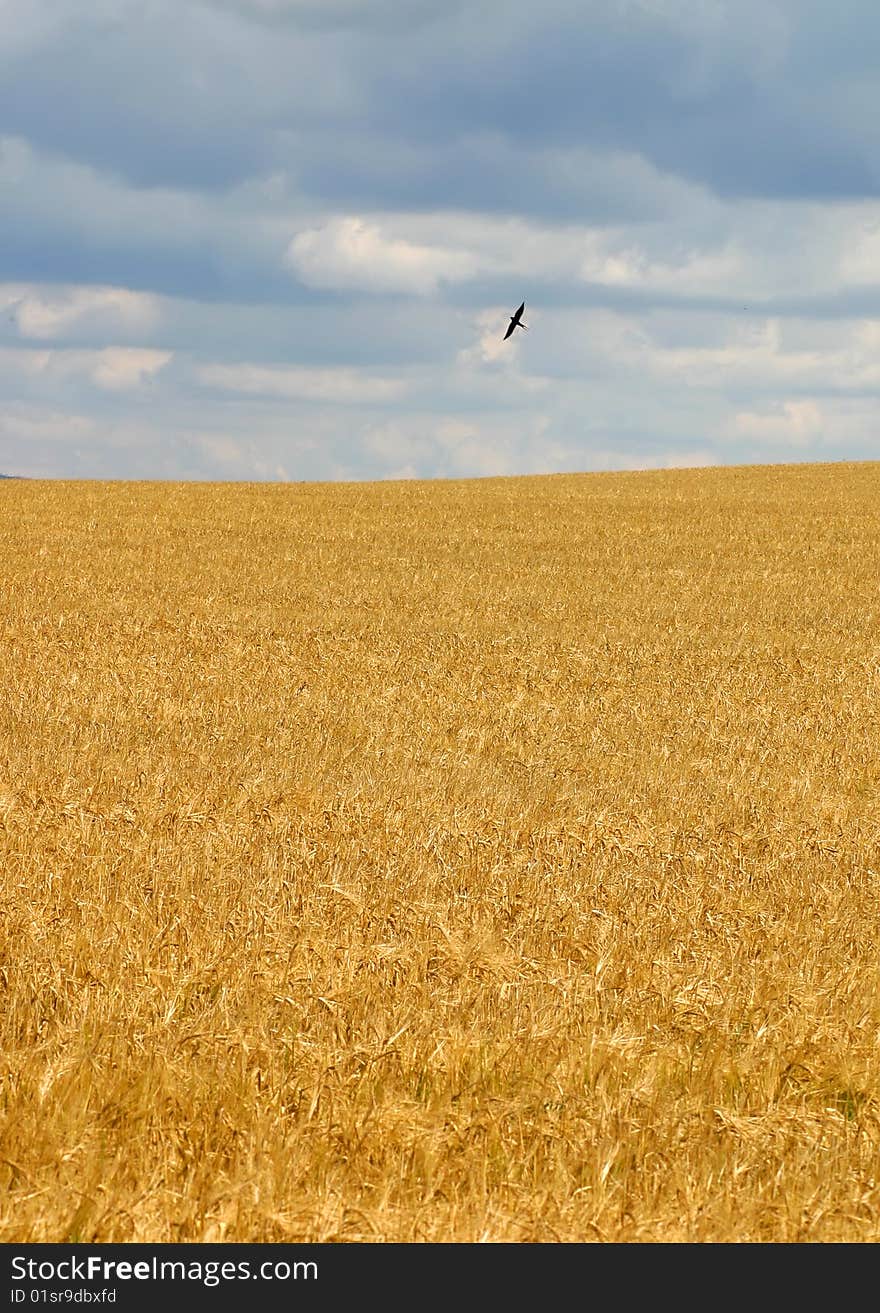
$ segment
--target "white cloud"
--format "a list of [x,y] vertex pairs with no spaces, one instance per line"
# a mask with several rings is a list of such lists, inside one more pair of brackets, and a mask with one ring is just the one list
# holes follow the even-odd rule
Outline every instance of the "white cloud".
[[732,286],[740,286],[747,264],[744,254],[728,243],[710,251],[686,250],[674,260],[654,260],[636,243],[628,242],[625,236],[591,232],[584,237],[587,252],[580,266],[580,276],[585,281],[613,287],[637,288],[654,291],[673,291],[684,297],[709,293],[728,294]]
[[474,318],[477,335],[476,341],[458,353],[457,362],[463,367],[473,367],[480,364],[501,365],[511,371],[518,362],[520,343],[519,330],[505,342],[504,337],[509,322],[510,310],[497,306],[479,312]]
[[427,474],[454,477],[465,474],[469,477],[500,475],[513,472],[513,452],[508,434],[494,431],[497,427],[460,420],[438,421],[435,417],[413,415],[394,422],[368,427],[361,443],[365,452],[382,466],[383,478],[423,477]]
[[841,204],[831,212],[818,205],[742,201],[728,208],[693,186],[688,192],[687,216],[626,225],[553,224],[460,212],[406,213],[395,211],[371,220],[356,216],[337,217],[297,233],[286,248],[285,263],[304,283],[315,288],[432,294],[446,283],[461,283],[477,277],[508,277],[516,283],[526,270],[530,281],[606,287],[613,291],[636,291],[666,300],[704,298],[749,304],[772,297],[827,296],[859,288],[880,288],[880,204],[869,202]]
[[171,352],[145,349],[119,348],[108,348],[97,353],[91,376],[98,386],[112,390],[132,388],[151,378],[167,365],[172,357]]
[[12,440],[33,443],[75,442],[93,436],[99,427],[91,417],[39,407],[26,406],[19,403],[11,406],[0,416],[0,439]]
[[736,413],[728,429],[733,437],[740,438],[767,440],[797,447],[806,447],[822,435],[824,420],[821,408],[814,400],[787,400],[760,411],[745,410]]
[[196,378],[207,386],[248,395],[280,397],[311,402],[325,402],[346,405],[390,402],[401,397],[406,390],[404,381],[374,375],[348,368],[331,369],[283,368],[248,364],[232,365],[212,364],[196,368]]
[[200,435],[196,440],[199,447],[215,461],[225,465],[245,463],[248,454],[246,444],[234,440],[226,434],[217,435]]
[[[510,307],[494,307],[479,312],[472,318],[476,337],[469,346],[461,349],[456,356],[456,384],[472,394],[476,393],[496,401],[505,396],[509,398],[513,389],[523,400],[534,394],[541,394],[553,385],[550,378],[524,368],[525,350],[523,343],[524,335],[517,330],[510,338],[504,340],[510,317]],[[526,315],[540,332],[541,315],[539,311],[533,316],[527,305]],[[531,326],[525,325],[525,334],[531,333]]]
[[849,345],[829,352],[766,349],[760,346],[732,344],[726,347],[702,350],[698,347],[657,352],[646,363],[655,375],[687,382],[688,386],[707,388],[749,387],[759,389],[771,387],[785,389],[794,385],[819,391],[843,391],[880,390],[880,360],[868,360]]
[[632,468],[688,469],[711,467],[719,462],[719,456],[715,450],[705,447],[695,447],[691,449],[674,449],[664,450],[649,467],[643,464]]
[[385,478],[409,478],[418,477],[418,471],[432,454],[432,442],[416,426],[393,422],[368,427],[363,438],[363,450],[381,464]]
[[564,319],[582,343],[581,356],[594,362],[604,361],[608,370],[619,377],[650,378],[670,388],[716,390],[725,395],[732,390],[752,389],[759,393],[809,389],[812,393],[880,392],[880,322],[874,320],[850,321],[783,320],[777,317],[736,319],[722,314],[690,322],[685,344],[667,344],[651,327],[653,321],[643,316],[612,311],[596,311]]
[[0,305],[12,313],[21,336],[32,339],[49,340],[69,336],[83,330],[112,334],[151,331],[159,321],[159,300],[156,296],[118,287],[72,286],[51,290],[36,285],[0,284]]
[[837,273],[842,283],[851,286],[877,286],[880,282],[880,206],[875,204],[859,206],[848,227],[847,240],[841,243],[841,248],[837,263]]
[[435,429],[434,440],[451,468],[456,471],[469,470],[473,476],[496,476],[514,473],[517,455],[505,433],[487,433],[484,426],[465,421],[452,420],[439,423]]
[[14,377],[20,375],[33,379],[42,379],[48,384],[72,378],[86,378],[103,390],[117,391],[136,387],[154,376],[170,362],[173,353],[167,351],[122,347],[113,347],[100,350],[0,348],[0,376]]
[[356,216],[347,216],[331,220],[322,226],[300,232],[290,241],[285,261],[305,284],[320,288],[413,293],[421,296],[436,291],[441,282],[459,282],[476,273],[477,261],[468,251],[419,244],[384,234],[381,228]]
[[549,473],[560,469],[575,470],[586,467],[582,451],[552,435],[553,417],[550,413],[524,411],[519,414],[515,424],[511,426],[508,416],[482,413],[468,414],[453,418],[438,418],[435,414],[404,414],[391,421],[367,426],[362,432],[359,446],[384,478],[452,478],[491,477],[527,473]]

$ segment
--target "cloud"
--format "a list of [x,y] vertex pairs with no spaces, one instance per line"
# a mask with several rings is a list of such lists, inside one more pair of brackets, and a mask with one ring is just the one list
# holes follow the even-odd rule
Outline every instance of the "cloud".
[[[554,416],[532,405],[520,412],[516,424],[509,423],[509,417],[462,409],[455,417],[444,417],[417,411],[405,411],[390,421],[368,423],[360,432],[361,463],[366,460],[382,478],[440,478],[493,477],[583,469],[583,449],[576,436],[573,441],[554,434]],[[611,468],[618,468],[627,461],[621,453],[604,453],[599,456]]]
[[880,359],[868,357],[859,344],[859,332],[850,332],[848,342],[840,343],[833,351],[787,349],[781,339],[779,322],[771,320],[756,334],[735,335],[722,347],[650,348],[639,353],[644,367],[656,376],[669,378],[690,387],[722,388],[729,392],[745,388],[762,391],[773,388],[788,391],[793,385],[816,392],[870,391],[880,397]]
[[128,415],[122,419],[100,416],[67,407],[58,409],[31,402],[10,402],[0,414],[0,467],[4,472],[38,478],[169,477],[180,468],[180,452],[164,444],[163,436],[154,434],[148,426]]
[[114,391],[133,389],[156,376],[172,360],[172,352],[124,347],[110,347],[100,350],[50,349],[41,350],[0,348],[0,380],[5,375],[40,381],[44,384],[56,385],[70,379],[86,379],[100,389]]
[[329,221],[321,227],[300,232],[291,241],[286,254],[287,265],[309,286],[323,288],[406,293],[426,295],[436,291],[442,281],[463,281],[476,270],[476,262],[469,252],[426,246],[384,235],[379,226],[356,216],[345,216]]
[[476,340],[457,354],[457,363],[464,368],[474,368],[482,365],[502,367],[511,373],[519,362],[520,345],[519,334],[514,332],[513,338],[505,341],[504,335],[508,326],[511,308],[493,307],[475,315]]
[[664,260],[652,259],[639,244],[603,233],[589,233],[585,245],[587,250],[580,267],[580,275],[585,282],[650,291],[674,292],[679,296],[696,296],[707,293],[724,294],[735,284],[741,289],[745,262],[744,256],[728,243],[713,250],[686,250]]
[[379,377],[348,369],[318,370],[242,365],[207,365],[196,368],[196,378],[205,386],[252,396],[280,397],[310,402],[324,402],[339,405],[377,404],[396,400],[404,394],[406,384],[400,380]]
[[734,416],[730,427],[734,437],[764,440],[768,439],[797,447],[806,447],[822,433],[824,422],[821,407],[814,401],[808,399],[784,401],[763,412],[741,411]]
[[262,458],[258,446],[252,442],[237,440],[227,434],[197,433],[191,441],[220,473],[220,477],[265,481],[290,481],[291,476],[284,464]]
[[[671,179],[686,179],[720,196],[842,198],[877,194],[879,133],[876,76],[867,55],[880,35],[880,11],[861,0],[831,9],[819,0],[711,0],[698,4],[651,0],[548,0],[539,8],[522,0],[486,0],[478,6],[429,0],[204,0],[197,4],[95,0],[7,0],[0,55],[0,112],[7,134],[146,188],[160,186],[217,192],[281,169],[295,179],[303,194],[351,214],[409,204],[553,215],[602,212],[609,189],[635,214],[651,207],[649,174],[672,194]],[[602,162],[613,159],[630,177],[615,183]],[[51,106],[76,105],[76,114],[52,110],[44,89],[52,88]]]
[[542,336],[553,335],[536,364],[545,366],[551,379],[589,374],[619,381],[627,387],[635,380],[656,385],[665,401],[674,390],[691,396],[695,390],[714,392],[725,398],[740,398],[747,393],[763,398],[775,392],[787,401],[793,389],[815,395],[872,394],[880,398],[880,324],[876,321],[831,321],[740,315],[732,317],[721,311],[696,313],[692,310],[648,313],[615,310],[571,311],[559,315],[556,324],[545,324]]
[[157,324],[159,317],[159,304],[156,296],[134,292],[124,288],[77,286],[53,289],[12,284],[0,285],[0,307],[5,307],[13,314],[22,337],[40,340],[49,340],[61,337],[68,338],[81,332],[130,335],[150,332]]
[[[448,23],[414,36],[403,59],[398,45],[373,67],[367,111],[424,148],[477,133],[496,133],[525,147],[558,148],[576,144],[604,151],[623,150],[642,156],[660,171],[699,182],[720,196],[839,197],[871,194],[877,183],[876,83],[860,55],[846,55],[844,46],[874,40],[880,28],[880,13],[852,0],[832,15],[815,0],[736,0],[701,4],[551,0],[539,9],[521,4],[470,6]],[[436,75],[422,76],[427,65]]]
[[719,462],[719,455],[718,450],[703,446],[687,450],[673,449],[661,452],[655,459],[650,467],[642,466],[635,466],[630,468],[690,469],[710,467],[723,462]]
[[96,354],[91,376],[99,387],[114,390],[136,387],[154,376],[168,364],[172,357],[170,352],[145,349],[108,348]]
[[439,16],[450,13],[463,0],[408,0],[402,5],[399,0],[371,0],[368,6],[361,0],[202,0],[206,4],[235,13],[249,20],[277,24],[289,23],[298,27],[359,27],[392,26],[397,29],[429,22]]
[[[874,66],[880,11],[866,0],[700,0],[487,0],[478,6],[451,0],[214,0],[0,0],[0,414],[6,419],[0,465],[95,476],[357,478],[626,467],[870,453],[880,402],[880,92]],[[502,344],[508,314],[525,298],[531,331]],[[66,415],[79,445],[61,440]]]
[[98,426],[93,418],[64,411],[55,411],[42,407],[24,406],[19,404],[10,406],[0,417],[0,437],[22,443],[40,445],[46,442],[75,442],[94,435]]

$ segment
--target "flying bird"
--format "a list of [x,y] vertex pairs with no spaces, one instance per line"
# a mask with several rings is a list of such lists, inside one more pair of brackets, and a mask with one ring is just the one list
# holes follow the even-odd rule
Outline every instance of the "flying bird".
[[513,333],[516,328],[528,329],[527,325],[521,323],[521,317],[524,311],[525,303],[523,302],[514,314],[510,318],[510,322],[507,330],[502,340],[507,340]]

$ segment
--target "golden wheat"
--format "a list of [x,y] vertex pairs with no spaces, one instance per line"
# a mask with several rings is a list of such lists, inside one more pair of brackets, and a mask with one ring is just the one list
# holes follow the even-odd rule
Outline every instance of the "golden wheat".
[[880,729],[880,464],[843,464],[452,482],[289,486],[7,482],[0,487],[0,862],[2,866],[0,1241],[876,1241],[880,1236]]

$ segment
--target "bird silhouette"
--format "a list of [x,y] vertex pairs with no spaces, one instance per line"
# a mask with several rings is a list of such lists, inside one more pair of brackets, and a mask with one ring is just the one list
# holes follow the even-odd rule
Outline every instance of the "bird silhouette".
[[528,329],[528,326],[520,322],[526,304],[523,302],[514,314],[510,318],[510,322],[507,330],[502,340],[507,340],[513,333],[516,328]]

